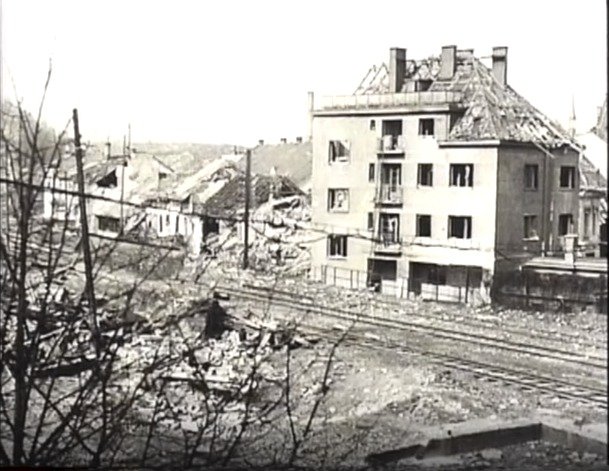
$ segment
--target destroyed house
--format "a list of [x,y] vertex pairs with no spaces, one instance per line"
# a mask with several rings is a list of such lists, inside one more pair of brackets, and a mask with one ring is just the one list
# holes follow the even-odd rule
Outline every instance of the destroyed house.
[[[245,175],[239,174],[197,209],[211,217],[217,219],[220,224],[232,224],[243,215],[245,208]],[[251,191],[250,208],[252,212],[263,204],[269,201],[296,195],[304,195],[303,191],[288,177],[279,175],[268,175],[256,174],[251,177],[250,187]]]
[[371,286],[396,296],[420,295],[433,298],[460,301],[486,301],[494,272],[515,269],[535,255],[562,252],[566,236],[577,229],[579,178],[578,171],[579,149],[567,132],[539,111],[507,84],[508,56],[506,47],[493,48],[490,64],[475,56],[473,50],[445,46],[439,56],[418,60],[408,59],[406,49],[392,48],[389,63],[371,68],[352,95],[315,98],[311,115],[313,132],[312,193],[312,224],[328,233],[326,239],[318,242],[312,249],[312,275],[327,282],[353,287]]

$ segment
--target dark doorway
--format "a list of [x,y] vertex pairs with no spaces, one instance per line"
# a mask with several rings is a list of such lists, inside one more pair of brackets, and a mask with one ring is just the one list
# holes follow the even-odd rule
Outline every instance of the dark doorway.
[[381,291],[382,280],[388,280],[395,281],[397,278],[397,261],[393,260],[386,260],[370,258],[368,261],[368,286],[375,287],[375,291]]

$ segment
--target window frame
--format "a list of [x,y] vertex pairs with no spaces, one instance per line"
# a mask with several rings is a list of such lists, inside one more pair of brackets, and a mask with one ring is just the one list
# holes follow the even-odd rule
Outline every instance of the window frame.
[[368,170],[368,182],[371,183],[375,183],[376,169],[375,163],[369,163]]
[[[419,118],[418,127],[418,135],[424,137],[435,137],[435,118]],[[424,132],[428,126],[431,126],[431,133],[426,133]]]
[[[538,191],[539,187],[539,164],[524,164],[524,189],[527,191]],[[534,170],[533,174],[534,186],[529,186],[529,170]]]
[[[465,216],[449,215],[448,217],[447,238],[450,239],[471,240],[473,231],[472,232],[473,220],[472,216]],[[468,222],[467,227],[463,228],[464,237],[460,237],[453,234],[453,221],[459,219],[465,220]],[[467,229],[467,231],[464,230]]]
[[[327,198],[327,206],[328,212],[335,213],[349,213],[350,196],[349,188],[328,188]],[[346,196],[345,200],[346,203],[344,208],[337,208],[332,204],[336,202],[338,192],[344,192]]]
[[[415,231],[416,237],[418,237],[431,238],[432,234],[432,219],[431,215],[427,214],[416,214],[416,233]],[[423,235],[422,233],[421,235],[421,221],[424,217],[428,219],[428,234]]]
[[[558,215],[557,224],[558,224],[557,231],[559,237],[561,237],[567,235],[571,233],[570,231],[571,227],[574,227],[574,218],[572,213],[563,213]],[[562,222],[565,217],[567,218],[567,223],[566,232],[562,233],[562,228],[563,224]]]
[[[449,163],[449,187],[460,188],[474,188],[474,163]],[[465,169],[470,168],[469,176],[466,170],[463,175],[459,175],[458,181],[463,181],[466,183],[464,185],[456,184],[454,182],[455,178],[454,178],[456,170],[461,167]]]
[[[351,159],[351,150],[350,141],[346,140],[338,139],[332,139],[328,141],[328,164],[335,164],[339,163],[342,164],[349,163]],[[344,148],[345,154],[340,156],[337,151]]]
[[[336,259],[346,259],[348,255],[348,236],[343,234],[330,234],[327,238],[327,258]],[[333,251],[337,253],[332,254]]]
[[[417,187],[422,187],[429,188],[433,187],[433,163],[418,163],[417,168]],[[423,168],[426,168],[429,167],[429,172],[425,174],[430,176],[429,180],[429,184],[424,184],[422,181],[423,172]]]
[[[567,191],[576,189],[577,183],[577,178],[576,167],[571,165],[561,165],[559,173],[559,188],[562,190],[567,190]],[[563,186],[563,170],[567,170],[571,171],[567,177],[569,181],[567,186]]]

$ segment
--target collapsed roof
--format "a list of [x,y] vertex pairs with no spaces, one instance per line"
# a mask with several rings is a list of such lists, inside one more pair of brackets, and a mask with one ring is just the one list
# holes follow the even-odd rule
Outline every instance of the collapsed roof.
[[[412,91],[447,92],[457,92],[460,96],[459,104],[464,112],[456,121],[452,127],[448,137],[448,141],[466,141],[495,140],[537,143],[547,148],[554,148],[566,145],[576,146],[569,133],[538,110],[508,85],[500,82],[495,73],[474,56],[472,50],[453,50],[453,56],[445,54],[445,50],[450,48],[443,48],[442,57],[432,57],[421,60],[405,60],[405,49],[401,73],[404,81],[397,85],[396,92],[401,93]],[[358,95],[391,93],[392,67],[391,63],[371,68],[353,94]],[[418,82],[426,82],[423,89],[416,89],[411,86]],[[447,66],[452,70],[448,77],[444,71]],[[507,48],[505,48],[505,60],[507,60]]]

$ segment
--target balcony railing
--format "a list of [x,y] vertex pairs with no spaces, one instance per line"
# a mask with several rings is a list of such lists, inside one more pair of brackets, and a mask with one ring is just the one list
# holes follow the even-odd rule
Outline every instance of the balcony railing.
[[401,252],[402,248],[402,240],[397,233],[393,232],[380,232],[375,242],[375,251],[377,252],[392,253],[396,254]]
[[384,184],[377,188],[375,203],[386,204],[403,204],[403,187],[399,185],[384,185]]
[[404,137],[401,135],[393,135],[389,134],[377,139],[377,149],[379,153],[394,153],[398,154],[404,152]]
[[327,110],[379,108],[406,107],[413,107],[425,105],[440,105],[458,103],[462,101],[462,95],[460,92],[448,91],[425,91],[423,92],[391,93],[381,94],[348,95],[344,96],[324,96],[320,97],[316,104],[318,109],[322,111]]

